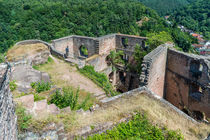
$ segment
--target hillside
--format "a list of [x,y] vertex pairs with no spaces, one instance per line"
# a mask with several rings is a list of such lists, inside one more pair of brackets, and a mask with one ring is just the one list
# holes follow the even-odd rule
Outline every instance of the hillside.
[[177,9],[186,5],[195,1],[196,0],[138,0],[147,6],[157,11],[161,16],[165,16],[165,15],[170,13],[176,9]]
[[199,32],[203,33],[204,36],[209,39],[210,37],[210,1],[206,0],[198,0],[198,1],[194,3],[182,8],[182,9],[175,11],[173,15],[172,14],[172,19],[176,21],[177,23],[182,25],[188,28],[197,32]]
[[[120,33],[136,35],[147,36],[152,33],[157,34],[161,32],[167,32],[169,36],[172,36],[173,29],[167,25],[164,20],[159,17],[157,13],[153,10],[144,6],[144,5],[137,1],[133,0],[117,0],[119,1],[111,0],[104,1],[102,0],[91,0],[87,1],[81,0],[71,0],[67,1],[63,0],[56,0],[38,1],[32,0],[28,1],[24,0],[18,0],[14,2],[13,0],[5,1],[7,0],[0,0],[0,32],[1,30],[0,38],[0,53],[4,53],[16,42],[21,40],[32,39],[40,39],[46,41],[48,41],[65,36],[72,35],[72,34],[90,36],[100,36],[111,33]],[[140,26],[136,23],[141,20],[146,17],[150,20],[145,22]],[[172,37],[173,41],[179,46],[183,49],[183,46],[180,46],[178,42]],[[192,42],[192,40],[186,39],[189,37],[185,37],[185,42]],[[189,51],[190,46],[188,45],[186,50],[183,51]],[[161,44],[159,43],[154,45],[157,46]],[[182,36],[183,36],[183,33],[178,33]]]

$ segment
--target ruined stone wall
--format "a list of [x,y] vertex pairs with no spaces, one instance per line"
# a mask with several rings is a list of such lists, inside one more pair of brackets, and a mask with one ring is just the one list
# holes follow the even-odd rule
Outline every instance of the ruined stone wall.
[[100,45],[99,50],[99,55],[106,55],[111,53],[109,52],[116,49],[116,37],[115,39],[116,35],[114,33],[113,35],[109,35],[98,38],[99,42],[99,47]]
[[161,97],[165,96],[164,95],[165,74],[166,65],[167,53],[167,46],[170,44],[165,44],[158,47],[150,53],[144,57],[144,58],[142,66],[142,72],[140,78],[141,86],[146,86],[153,92],[157,94]]
[[167,100],[177,107],[182,110],[182,109],[186,108],[190,110],[192,112],[197,111],[204,112],[209,118],[210,116],[210,99],[208,98],[210,93],[210,62],[207,58],[195,55],[192,55],[170,49],[168,50],[167,65],[166,73],[165,88],[165,95],[166,93],[165,99]]
[[81,56],[80,53],[80,48],[81,46],[85,46],[87,48],[88,52],[88,57],[90,57],[97,53],[96,50],[96,42],[98,42],[94,39],[96,38],[86,37],[75,36],[73,39],[74,45],[73,44],[74,55],[78,57]]
[[[120,50],[131,52],[134,52],[135,48],[135,47],[138,43],[141,47],[145,47],[145,42],[146,38],[142,37],[127,35],[117,34],[116,37],[116,47],[119,51]],[[125,41],[126,40],[128,41]]]
[[74,57],[73,42],[73,38],[71,37],[66,37],[64,38],[63,38],[53,41],[53,45],[55,49],[56,50],[64,54],[66,53],[66,49],[68,45],[69,48],[69,55],[70,57]]
[[5,64],[1,64],[0,67],[0,139],[3,140],[16,140],[17,138],[17,118],[15,114],[15,108],[13,103],[12,94],[10,93],[9,84],[10,75],[11,69]]

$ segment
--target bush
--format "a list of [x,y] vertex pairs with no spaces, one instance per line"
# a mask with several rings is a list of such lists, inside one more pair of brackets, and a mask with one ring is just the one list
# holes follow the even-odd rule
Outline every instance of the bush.
[[109,81],[108,77],[103,73],[99,73],[95,71],[93,66],[90,66],[86,65],[88,66],[83,67],[85,68],[79,69],[80,72],[89,78],[99,86],[104,89],[107,95],[111,94],[109,95],[114,96],[118,94],[116,91],[114,91],[112,86],[110,82]]
[[52,83],[48,82],[40,81],[42,82],[32,82],[31,85],[32,88],[35,89],[36,92],[39,93],[50,90],[52,85]]
[[17,86],[16,81],[14,80],[12,81],[10,81],[9,85],[10,87],[11,92],[12,91],[16,90]]
[[163,130],[157,127],[152,125],[145,116],[141,115],[142,114],[138,114],[134,116],[132,120],[131,120],[127,123],[121,123],[117,126],[111,130],[107,130],[106,133],[92,135],[94,136],[88,136],[87,140],[91,140],[102,139],[100,140],[107,139],[121,139],[119,140],[128,139],[134,139],[153,140],[162,140],[166,139],[171,140],[182,140],[184,139],[183,136],[179,133],[175,131],[171,131]]
[[79,88],[75,93],[71,87],[66,87],[68,88],[63,88],[63,95],[58,89],[53,95],[52,93],[51,98],[49,102],[49,103],[53,104],[52,103],[56,105],[57,106],[62,109],[63,108],[70,106],[71,110],[75,110],[78,103],[79,92]]
[[53,94],[52,94],[50,99],[48,103],[51,104],[53,103],[54,104],[60,108],[60,109],[70,106],[71,110],[75,110],[83,108],[82,109],[84,110],[88,110],[93,104],[91,100],[91,98],[90,94],[87,95],[85,99],[81,102],[81,104],[78,103],[79,97],[79,89],[75,90],[77,91],[74,90],[70,87],[66,87],[64,88],[63,89],[63,94],[58,90]]
[[24,109],[21,105],[17,105],[16,108],[16,112],[17,118],[18,128],[19,132],[26,130],[29,126],[29,125],[31,122],[31,120],[32,116],[26,113],[25,107]]

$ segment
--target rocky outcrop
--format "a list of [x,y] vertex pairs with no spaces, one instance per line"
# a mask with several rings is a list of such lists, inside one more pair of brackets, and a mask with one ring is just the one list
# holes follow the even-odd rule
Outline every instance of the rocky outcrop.
[[0,64],[0,140],[16,140],[17,138],[17,118],[15,114],[15,108],[13,103],[12,94],[10,93],[9,84],[9,80],[11,71],[10,67],[6,64]]
[[22,104],[23,107],[26,108],[27,111],[31,114],[36,117],[38,116],[39,117],[44,117],[49,114],[56,114],[60,113],[60,109],[54,104],[50,104],[50,105],[47,104],[47,100],[43,100],[35,102],[34,101],[34,95],[32,94],[24,96],[23,96],[19,98],[16,98],[15,101],[17,103]]
[[26,63],[27,64],[22,63],[21,65],[21,63],[17,65],[14,65],[12,73],[12,80],[15,80],[17,84],[17,90],[20,92],[28,93],[29,92],[31,88],[30,84],[33,82],[41,82],[39,81],[49,82],[50,80],[50,78],[48,74],[47,73],[38,71],[32,68],[32,66]]

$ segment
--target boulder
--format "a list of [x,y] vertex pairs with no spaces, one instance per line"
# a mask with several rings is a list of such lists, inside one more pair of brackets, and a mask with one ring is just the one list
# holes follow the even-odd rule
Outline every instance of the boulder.
[[24,96],[23,96],[19,98],[14,99],[14,100],[16,103],[20,103],[28,110],[32,110],[34,106],[34,95],[32,94]]

